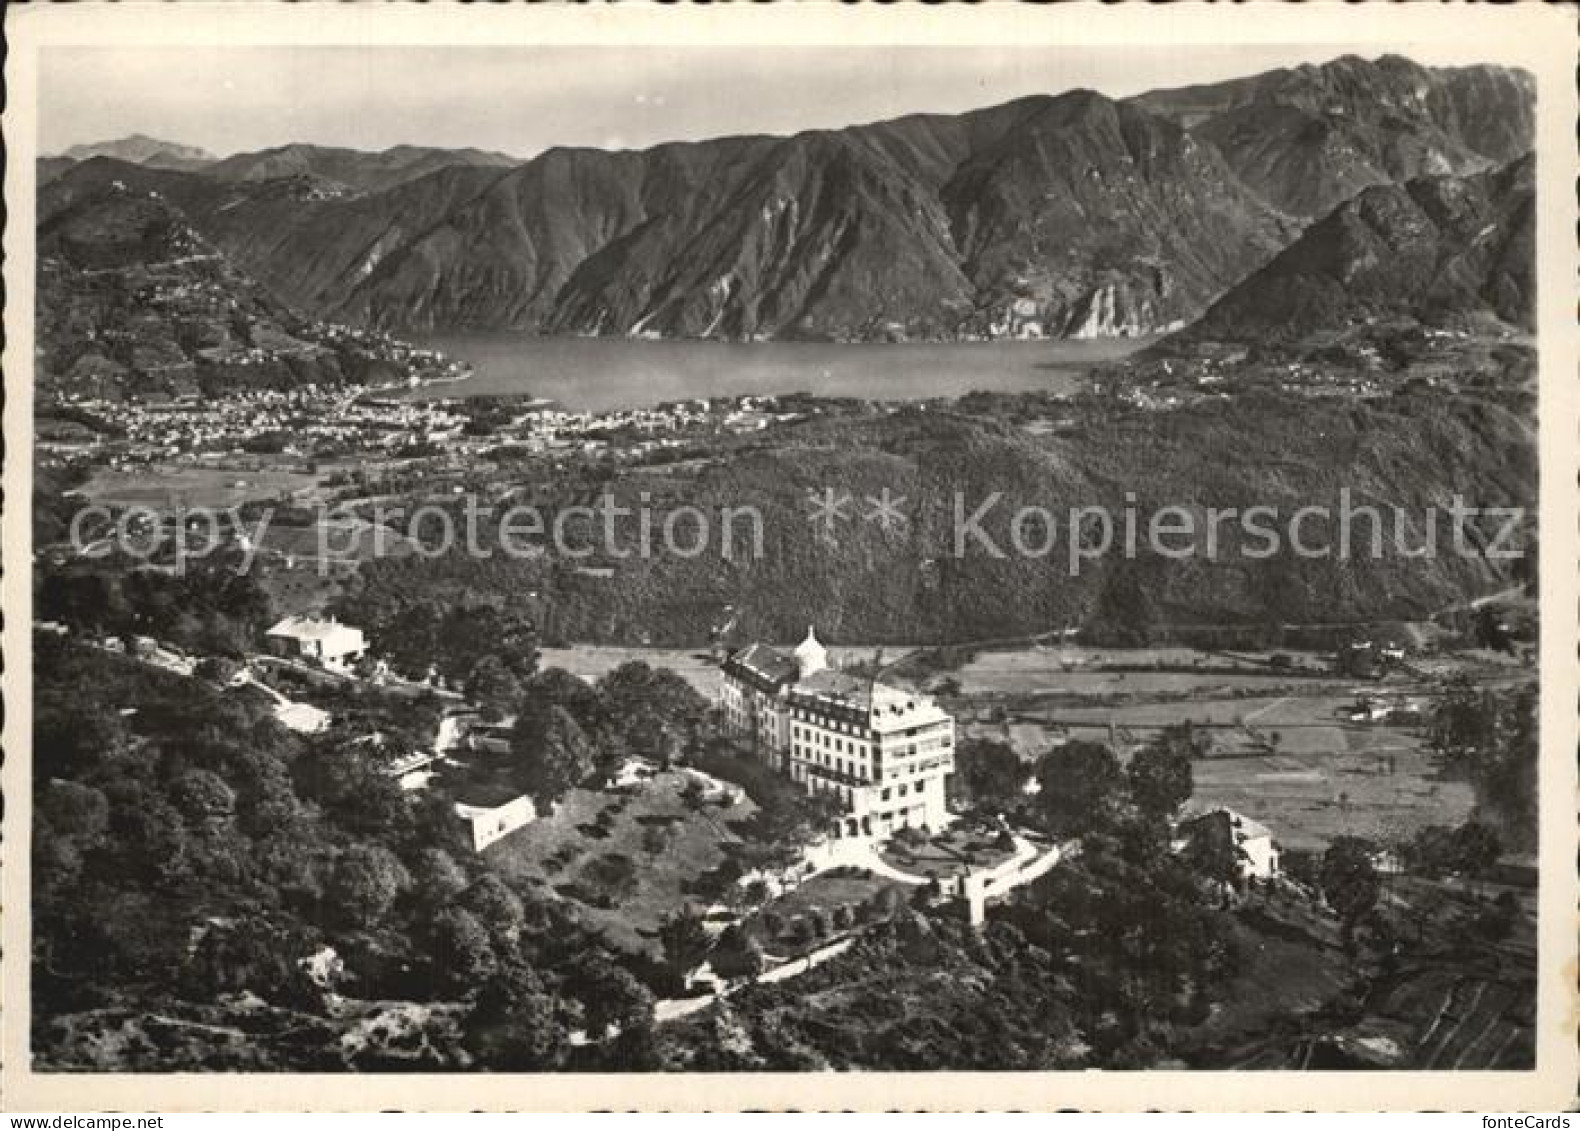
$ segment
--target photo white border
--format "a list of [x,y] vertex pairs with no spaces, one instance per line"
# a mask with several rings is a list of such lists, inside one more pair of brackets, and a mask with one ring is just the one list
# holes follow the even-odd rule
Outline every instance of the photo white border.
[[[1555,1110],[1573,1105],[1579,1072],[1576,883],[1577,589],[1576,296],[1576,26],[1574,9],[1564,5],[1369,4],[1127,5],[841,6],[823,2],[698,8],[648,5],[545,7],[229,3],[16,5],[6,8],[6,172],[4,406],[3,625],[4,763],[0,773],[5,805],[0,857],[0,1106],[9,1111],[464,1110],[1323,1110]],[[1435,44],[1483,44],[1488,60],[1520,65],[1537,75],[1541,536],[1542,825],[1536,1070],[1531,1072],[1169,1072],[556,1075],[440,1074],[129,1074],[33,1073],[28,1060],[31,645],[30,529],[37,52],[48,46],[414,45],[615,44],[987,45],[1161,43],[1179,47],[1294,43],[1375,54]]]

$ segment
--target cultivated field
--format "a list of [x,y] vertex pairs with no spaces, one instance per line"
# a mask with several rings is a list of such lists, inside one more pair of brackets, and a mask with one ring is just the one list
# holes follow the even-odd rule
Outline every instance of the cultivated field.
[[131,471],[101,470],[79,489],[90,501],[115,506],[128,506],[225,508],[253,500],[273,500],[284,494],[314,488],[318,482],[317,476],[296,471],[277,469],[225,468],[221,469],[170,465],[154,465]]
[[1058,707],[1012,712],[1007,724],[975,723],[966,728],[969,734],[1009,740],[1028,761],[1054,744],[1072,739],[1103,742],[1114,736],[1123,753],[1145,743],[1163,726],[1189,720],[1212,740],[1212,755],[1193,764],[1197,804],[1224,804],[1267,824],[1288,847],[1320,847],[1343,833],[1394,841],[1427,824],[1457,824],[1467,816],[1474,800],[1468,783],[1445,778],[1434,764],[1418,728],[1349,722],[1347,715],[1358,688],[1334,684],[1335,694],[1186,699],[1172,702],[1117,703],[1102,707]]
[[[1292,670],[1277,670],[1263,663],[1230,660],[1221,656],[1184,649],[1158,649],[1123,652],[1052,648],[1044,650],[984,653],[951,674],[958,681],[963,694],[1069,694],[1074,695],[1192,693],[1238,687],[1253,689],[1270,685],[1316,687],[1331,685],[1332,679],[1314,670],[1316,664],[1303,660]],[[1105,665],[1142,666],[1161,664],[1173,670],[1155,671],[1138,670],[1120,671],[1103,670]]]

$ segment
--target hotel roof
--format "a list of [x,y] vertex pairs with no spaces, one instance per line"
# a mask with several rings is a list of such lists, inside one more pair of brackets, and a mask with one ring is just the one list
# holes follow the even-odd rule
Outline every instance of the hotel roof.
[[803,705],[860,715],[864,726],[880,731],[893,731],[938,721],[947,717],[932,699],[919,693],[834,669],[824,669],[795,684],[791,689],[791,699]]
[[763,690],[776,692],[782,687],[795,681],[799,673],[798,665],[793,658],[769,646],[758,643],[754,643],[731,655],[725,662],[724,667],[727,672]]

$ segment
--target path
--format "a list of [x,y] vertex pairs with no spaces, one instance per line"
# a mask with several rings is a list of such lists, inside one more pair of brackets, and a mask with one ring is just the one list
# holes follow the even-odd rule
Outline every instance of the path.
[[680,999],[660,999],[654,1005],[654,1021],[661,1024],[694,1014],[747,986],[785,981],[798,976],[846,952],[855,944],[858,934],[850,934],[758,975],[749,980],[739,982],[718,992]]

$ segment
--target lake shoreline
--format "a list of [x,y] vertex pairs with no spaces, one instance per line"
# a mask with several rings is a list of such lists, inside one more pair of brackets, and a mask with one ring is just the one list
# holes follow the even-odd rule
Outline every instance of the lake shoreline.
[[463,379],[409,389],[401,399],[434,400],[489,396],[531,396],[555,402],[572,411],[602,412],[646,407],[689,399],[804,394],[891,402],[962,396],[970,392],[1078,391],[1087,369],[1122,358],[1149,346],[1157,337],[1012,341],[815,343],[807,342],[725,342],[709,340],[555,337],[508,331],[408,336],[414,343],[470,365],[473,374]]

